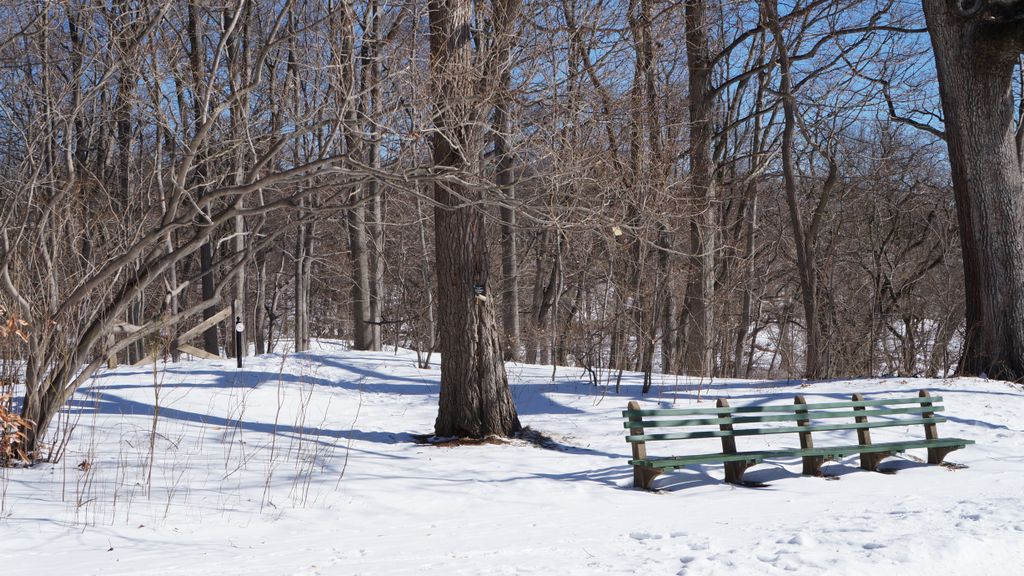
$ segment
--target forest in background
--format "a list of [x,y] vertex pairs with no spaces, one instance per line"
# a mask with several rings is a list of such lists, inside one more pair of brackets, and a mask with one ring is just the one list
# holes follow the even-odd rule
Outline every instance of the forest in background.
[[[932,46],[920,4],[887,0],[715,1],[337,1],[333,0],[110,2],[5,2],[0,11],[0,305],[11,335],[0,344],[8,401],[23,394],[22,416],[43,428],[79,385],[108,362],[133,363],[190,349],[231,354],[232,320],[217,313],[235,303],[255,353],[307,348],[311,338],[342,338],[367,351],[393,345],[416,349],[423,365],[465,326],[497,329],[499,354],[506,360],[582,367],[598,382],[621,370],[729,377],[945,376],[955,370],[966,341],[964,265]],[[442,300],[464,294],[487,309],[477,324],[453,314]],[[1018,155],[1022,140],[1019,54],[1014,53],[1012,91]]]

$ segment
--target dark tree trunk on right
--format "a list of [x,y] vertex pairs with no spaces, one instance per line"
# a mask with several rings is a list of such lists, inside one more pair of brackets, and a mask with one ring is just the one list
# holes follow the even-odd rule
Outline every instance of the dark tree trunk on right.
[[1024,28],[1018,23],[996,23],[963,18],[953,12],[953,1],[923,0],[923,4],[936,61],[963,256],[966,298],[966,339],[959,371],[968,374],[986,374],[992,378],[1017,379],[1024,377],[1024,187],[1021,162],[1015,139],[1015,109],[1013,79],[1024,44]]

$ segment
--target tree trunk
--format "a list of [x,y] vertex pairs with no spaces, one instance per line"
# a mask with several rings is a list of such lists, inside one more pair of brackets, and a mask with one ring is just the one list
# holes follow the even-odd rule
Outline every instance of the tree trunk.
[[[503,203],[500,209],[501,225],[502,271],[502,292],[501,303],[503,342],[506,359],[514,361],[519,359],[519,343],[520,333],[517,247],[515,230],[516,224],[516,214],[512,204],[515,199],[515,192],[513,170],[513,161],[510,145],[511,124],[509,114],[511,72],[507,67],[502,73],[499,99],[495,107],[494,134],[494,147],[497,160],[495,181],[498,187],[503,193]],[[499,58],[503,65],[510,67],[508,49]]]
[[[754,285],[754,254],[755,230],[757,226],[757,194],[756,185],[751,184],[750,203],[744,215],[745,219],[744,226],[744,264],[745,284],[741,300],[741,310],[735,338],[733,354],[733,378],[740,378],[744,346],[751,322],[752,300]],[[756,340],[751,342],[751,348],[756,344]]]
[[[660,323],[661,335],[661,373],[670,373],[673,364],[674,350],[673,301],[670,283],[670,276],[672,241],[671,235],[664,223],[659,223],[658,256],[658,287],[655,310],[652,316],[652,335],[657,334]],[[650,351],[653,359],[654,349]]]
[[266,252],[260,252],[256,257],[255,270],[256,268],[256,295],[254,304],[252,307],[252,320],[250,329],[253,333],[255,344],[255,354],[258,356],[266,353],[266,345],[265,336],[262,327],[264,315],[264,304],[266,297],[266,285],[267,281],[266,262]]
[[1019,24],[999,24],[961,18],[952,12],[952,3],[944,0],[922,1],[934,51],[944,117],[964,265],[967,331],[959,372],[967,374],[986,374],[991,378],[1014,379],[1024,378],[1024,187],[1021,162],[1014,139],[1015,111],[1013,79],[1019,56],[1024,47],[1024,31]]
[[[276,343],[274,329],[280,316],[279,311],[282,296],[283,280],[285,273],[285,255],[282,250],[280,261],[280,266],[274,277],[272,285],[272,293],[269,299],[263,304],[267,319],[266,326],[266,353],[273,353],[275,348]],[[283,326],[279,332],[283,333],[285,329]],[[278,334],[276,339],[281,339]]]
[[[560,233],[556,231],[555,236],[553,261],[548,276],[547,282],[543,284],[538,284],[539,292],[535,292],[534,325],[534,334],[537,340],[537,348],[539,352],[538,362],[545,365],[551,363],[551,347],[554,329],[553,313],[555,309],[557,297],[560,291],[562,274],[561,265],[561,238]],[[549,232],[545,232],[545,237],[549,236]],[[538,272],[543,268],[539,265]],[[538,258],[538,263],[542,262]]]
[[[240,42],[245,26],[233,27],[234,10],[226,8],[223,14],[224,29],[231,30],[231,35],[227,40],[227,61],[232,96],[237,95],[238,86],[248,84],[248,72],[246,68],[249,42]],[[248,330],[235,332],[234,323],[246,320],[246,268],[242,265],[235,274],[235,287],[234,302],[237,316],[229,324],[231,333],[242,342],[239,348],[242,357],[248,356]],[[232,138],[239,140],[244,138],[242,127],[248,125],[248,101],[240,98],[230,105],[230,129]],[[234,217],[234,236],[233,241],[236,259],[244,258],[246,243],[245,218],[241,215]],[[244,150],[240,146],[231,157],[234,184],[240,186],[244,184],[246,163]],[[244,196],[240,194],[236,201],[236,205],[239,210],[244,208]]]
[[349,237],[349,250],[353,281],[351,289],[353,325],[353,348],[357,350],[372,350],[373,338],[372,326],[370,322],[371,317],[370,296],[370,272],[365,219],[365,206],[361,204],[348,211],[347,218]]
[[[188,22],[189,52],[192,80],[193,133],[198,135],[207,119],[207,110],[199,95],[201,82],[205,69],[205,53],[201,44],[202,32],[202,20],[196,13],[197,7],[196,2],[189,2],[187,18]],[[203,301],[212,298],[216,293],[213,263],[214,255],[213,241],[212,237],[200,247],[201,285],[201,294]],[[199,194],[204,195],[208,176],[206,150],[202,147],[197,156],[194,180],[199,183]],[[214,325],[203,332],[203,350],[211,354],[220,355],[218,331],[218,325]],[[212,306],[203,310],[204,321],[211,318],[219,311]],[[205,214],[209,217],[209,209]]]
[[713,99],[711,80],[712,65],[709,46],[707,8],[705,0],[689,0],[685,6],[687,63],[689,74],[689,88],[691,193],[694,212],[690,225],[691,268],[687,285],[684,308],[687,312],[684,350],[686,372],[692,375],[709,375],[712,369],[711,354],[711,333],[713,324],[714,262],[716,219],[712,141],[714,130],[712,125]]
[[419,368],[429,369],[431,357],[436,347],[436,333],[435,306],[430,276],[429,255],[427,237],[427,219],[423,211],[420,196],[414,198],[419,230],[419,237],[421,254],[424,264],[421,268],[423,288],[425,292],[426,326],[421,328],[416,339],[416,348]]
[[[207,300],[214,297],[216,291],[214,279],[213,260],[213,248],[212,239],[200,247],[200,261],[202,278],[201,287],[202,300]],[[218,355],[220,354],[218,331],[219,324],[215,324],[203,332],[203,348],[207,353]],[[214,316],[218,311],[215,306],[203,309],[203,317],[205,321]]]
[[294,352],[304,352],[309,350],[310,340],[309,313],[309,302],[312,256],[312,246],[315,232],[313,223],[299,225],[296,239],[294,277]]
[[928,358],[928,366],[925,373],[925,377],[932,378],[947,377],[950,365],[949,352],[949,346],[958,326],[963,318],[962,311],[958,312],[951,312],[947,318],[939,321],[939,325],[936,329],[933,343]]
[[[384,200],[379,180],[371,179],[367,184],[366,194],[370,202],[370,212],[372,216],[367,223],[367,234],[370,241],[369,264],[370,281],[369,302],[370,333],[369,350],[380,351],[384,345],[382,341],[384,282]],[[369,121],[367,128],[367,163],[373,170],[380,169],[380,139],[375,116],[380,99],[380,18],[377,0],[370,0],[368,9],[370,14],[370,28],[365,43],[368,57],[364,60],[364,77],[368,86],[363,86],[366,93],[366,116]]]
[[[368,223],[368,235],[371,247],[369,255],[370,272],[369,325],[370,339],[368,350],[379,351],[383,348],[382,330],[383,326],[384,267],[384,251],[383,198],[378,181],[373,180],[368,183],[368,194],[370,198],[370,211],[373,221]],[[371,149],[375,151],[370,161],[370,165],[377,168],[379,164],[379,156],[376,152],[377,143],[371,143]]]
[[541,328],[538,324],[538,315],[543,303],[545,281],[544,266],[544,254],[543,249],[546,230],[538,234],[536,263],[534,269],[534,280],[531,300],[530,315],[530,325],[526,336],[525,349],[525,362],[529,364],[536,364],[538,356],[538,347],[541,336],[540,332]]
[[791,62],[778,13],[778,0],[771,0],[763,3],[767,24],[772,33],[780,68],[779,90],[782,98],[784,117],[781,154],[785,193],[796,250],[797,262],[805,324],[805,336],[806,340],[804,377],[811,379],[820,378],[825,375],[825,364],[822,360],[822,336],[818,305],[818,286],[815,243],[822,212],[838,176],[836,163],[829,157],[829,173],[809,225],[804,224],[799,201],[796,168],[794,159],[797,106],[791,73]]
[[545,271],[546,252],[551,232],[545,229],[541,234],[537,246],[538,251],[535,270],[535,282],[533,292],[531,312],[531,325],[526,346],[527,351],[526,362],[532,364],[536,363],[545,364],[549,363],[550,325],[549,318],[561,277],[558,232],[555,233],[555,255],[549,271]]
[[[441,384],[438,415],[435,424],[435,435],[465,437],[508,436],[518,431],[520,426],[508,384],[493,307],[494,299],[487,282],[488,260],[483,214],[472,206],[466,206],[463,199],[476,200],[481,195],[455,180],[434,182],[435,247],[440,328]],[[432,143],[434,165],[441,172],[468,170],[482,140],[478,132],[480,104],[476,100],[480,71],[476,68],[471,33],[473,3],[469,0],[430,0],[429,5],[431,67],[434,133]]]
[[[349,244],[349,253],[353,282],[351,288],[353,328],[353,348],[357,350],[374,350],[375,334],[374,317],[373,272],[371,267],[370,236],[368,232],[366,199],[377,192],[377,183],[371,180],[356,191],[361,202],[347,212],[347,224]],[[349,110],[345,116],[346,134],[345,138],[349,154],[356,156],[364,155],[372,163],[376,157],[372,141],[368,142],[363,138],[364,128],[360,123],[356,110]],[[364,41],[359,89],[362,94],[358,112],[364,116],[370,104],[367,89],[369,69],[367,47],[371,42]],[[362,149],[364,145],[367,149],[364,153]]]
[[[747,186],[745,192],[746,206],[741,212],[742,217],[739,223],[743,237],[742,290],[740,316],[736,332],[733,353],[733,378],[746,377],[750,368],[749,363],[743,370],[744,347],[748,334],[751,330],[753,299],[753,295],[757,282],[754,277],[755,271],[755,255],[756,231],[758,227],[759,178],[755,176],[761,170],[764,159],[764,143],[762,119],[759,115],[754,120],[749,171]],[[756,92],[755,103],[758,108],[763,107],[766,94],[768,90],[768,75],[758,81]],[[751,335],[750,350],[748,357],[752,356],[757,342],[757,335],[755,330]],[[761,55],[756,62],[762,63],[765,56]]]

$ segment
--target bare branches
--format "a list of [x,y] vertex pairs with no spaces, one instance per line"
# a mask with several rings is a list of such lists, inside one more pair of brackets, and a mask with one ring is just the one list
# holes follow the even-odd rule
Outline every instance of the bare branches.
[[[439,232],[472,241],[470,265],[445,266],[487,290],[486,229],[502,225],[503,288],[491,291],[510,327],[525,318],[521,338],[509,338],[522,357],[602,369],[680,371],[687,356],[695,374],[788,374],[811,354],[803,344],[819,329],[823,374],[881,371],[901,330],[949,342],[953,328],[928,323],[953,317],[918,286],[943,279],[955,287],[949,215],[927,201],[947,193],[930,139],[896,129],[900,123],[942,137],[930,83],[918,15],[894,0],[720,2],[452,0],[417,3],[246,0],[242,2],[55,3],[44,12],[21,2],[0,37],[0,305],[32,323],[24,353],[34,419],[45,418],[111,354],[141,358],[140,349],[188,332],[188,323],[229,299],[241,301],[261,352],[273,345],[289,316],[300,346],[318,332],[369,343],[433,347],[442,290],[431,289],[439,253],[428,248]],[[817,321],[793,319],[803,296],[817,306]],[[203,347],[218,351],[222,336],[212,322]],[[1024,99],[1015,140],[1024,158]],[[913,226],[897,217],[897,208],[911,212],[927,225]],[[857,309],[875,314],[852,330]],[[130,334],[112,329],[123,322],[142,327]],[[889,206],[889,197],[910,198],[914,205]]]

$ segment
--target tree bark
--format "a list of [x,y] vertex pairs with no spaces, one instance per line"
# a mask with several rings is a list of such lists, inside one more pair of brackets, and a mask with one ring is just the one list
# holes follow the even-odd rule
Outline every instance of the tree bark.
[[[479,200],[480,193],[454,179],[434,182],[435,247],[438,293],[441,363],[441,384],[438,415],[435,424],[435,435],[443,437],[467,437],[508,436],[518,431],[520,426],[508,384],[493,306],[493,297],[487,283],[488,257],[483,214],[464,200]],[[474,60],[471,25],[473,3],[469,0],[430,0],[429,7],[432,99],[434,103],[432,148],[434,164],[439,173],[467,171],[480,148],[478,87],[481,73]]]
[[437,330],[436,326],[434,298],[430,278],[429,255],[427,236],[427,218],[423,211],[420,197],[418,196],[414,199],[417,216],[419,232],[419,246],[424,264],[421,268],[422,278],[425,294],[425,300],[426,326],[421,329],[416,339],[416,349],[419,367],[423,369],[429,369],[431,358],[436,346],[436,336]]
[[[229,75],[232,95],[236,95],[239,88],[249,82],[247,66],[249,42],[240,42],[248,26],[232,24],[232,20],[240,15],[230,8],[226,8],[223,15],[224,29],[232,31],[227,43],[227,71]],[[248,125],[248,101],[240,97],[230,107],[230,132],[233,140],[239,141],[245,138],[241,128]],[[246,320],[246,271],[244,266],[236,272],[234,298],[237,315],[229,324],[230,328],[229,333],[234,331],[234,323]],[[236,257],[241,259],[246,251],[246,233],[245,218],[240,215],[234,218],[234,236],[233,241]],[[234,185],[242,186],[245,182],[245,152],[239,146],[231,157]],[[234,335],[242,341],[239,349],[243,358],[248,355],[249,329]],[[244,208],[244,197],[240,195],[236,201],[236,205],[240,210]],[[246,5],[250,10],[252,5]]]
[[[652,335],[657,333],[659,324],[661,329],[661,373],[670,373],[673,364],[674,350],[673,301],[670,283],[670,276],[672,241],[672,236],[664,223],[659,223],[658,249],[658,277],[657,282],[658,288],[655,303],[655,309],[652,315]],[[652,338],[650,354],[653,362],[654,350],[654,341]]]
[[[744,214],[744,267],[745,283],[741,300],[741,309],[735,337],[733,355],[733,378],[740,378],[744,346],[750,328],[754,285],[754,268],[755,230],[757,226],[757,216],[758,202],[756,185],[752,183],[751,187],[749,204]],[[750,343],[752,348],[756,345],[756,339]]]
[[958,219],[964,268],[966,300],[966,340],[958,372],[966,374],[987,374],[990,378],[1017,379],[1024,377],[1024,186],[1021,162],[1015,139],[1014,73],[1024,44],[1024,32],[1019,24],[1002,24],[962,18],[953,13],[952,3],[942,0],[922,0],[935,56]]
[[365,206],[361,204],[347,211],[347,221],[350,259],[353,279],[351,290],[353,326],[353,348],[357,350],[371,350],[373,343],[373,333],[370,321],[371,317],[370,296],[370,272],[365,219]]
[[502,71],[498,100],[495,106],[494,118],[494,147],[497,160],[495,180],[504,197],[500,210],[501,224],[502,297],[501,302],[502,326],[506,359],[514,361],[519,359],[519,342],[520,336],[517,241],[515,232],[516,222],[516,213],[512,205],[516,196],[513,172],[513,159],[510,147],[511,122],[509,109],[511,96],[509,92],[511,79],[508,49],[498,58],[506,68]]
[[692,375],[709,375],[712,369],[711,347],[713,319],[712,301],[714,293],[714,261],[716,221],[714,178],[714,159],[712,153],[712,141],[714,130],[712,125],[713,97],[711,82],[712,65],[709,45],[707,7],[705,0],[689,0],[685,7],[687,63],[689,74],[690,154],[690,184],[694,213],[690,223],[691,268],[686,291],[684,308],[687,312],[684,350],[686,372]]
[[[371,179],[367,184],[366,193],[370,203],[369,210],[372,217],[367,223],[367,235],[370,242],[369,263],[370,285],[369,298],[370,338],[368,350],[380,351],[382,347],[384,280],[384,199],[379,180]],[[377,0],[370,0],[368,9],[370,13],[370,29],[364,43],[366,47],[366,57],[364,61],[364,91],[366,100],[365,113],[367,124],[367,164],[376,171],[380,168],[380,138],[375,115],[381,99],[380,78],[380,16]]]
[[[208,300],[216,294],[213,265],[213,248],[211,239],[200,247],[200,261],[202,278],[201,287],[202,300]],[[203,332],[203,350],[211,354],[220,355],[218,331],[218,325],[214,325]],[[215,306],[203,309],[203,318],[206,320],[216,315],[218,311]]]
[[309,308],[313,242],[315,235],[314,223],[299,224],[296,237],[294,275],[294,352],[304,352],[309,350],[310,342]]
[[[370,274],[370,318],[369,331],[371,336],[368,349],[379,352],[383,347],[384,266],[384,239],[383,208],[384,200],[379,181],[371,180],[368,184],[368,195],[370,199],[370,211],[373,221],[368,223],[368,233],[371,249],[369,254]],[[376,143],[371,141],[372,156],[369,164],[375,168],[379,168],[379,156]]]
[[258,356],[266,353],[266,342],[264,333],[262,327],[264,315],[264,304],[266,297],[266,285],[267,281],[266,260],[266,252],[260,252],[256,257],[255,270],[256,268],[256,293],[255,302],[252,308],[252,321],[250,330],[253,331],[255,346],[255,354]]

